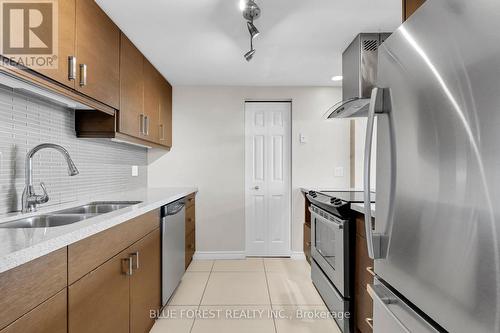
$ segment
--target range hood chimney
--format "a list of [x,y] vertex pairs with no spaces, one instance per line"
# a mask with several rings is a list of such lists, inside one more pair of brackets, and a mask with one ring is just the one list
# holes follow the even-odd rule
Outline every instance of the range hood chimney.
[[343,53],[342,58],[342,74],[343,78],[342,89],[342,101],[336,104],[329,109],[326,114],[326,118],[340,118],[363,117],[367,116],[372,88],[374,88],[377,76],[378,54],[378,48],[390,35],[390,33],[359,33]]

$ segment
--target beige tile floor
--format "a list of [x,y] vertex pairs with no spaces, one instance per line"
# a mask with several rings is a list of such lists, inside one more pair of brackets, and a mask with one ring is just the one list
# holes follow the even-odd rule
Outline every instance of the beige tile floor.
[[297,313],[326,313],[327,309],[312,283],[310,277],[310,267],[308,263],[300,260],[251,258],[244,260],[198,260],[191,263],[180,284],[163,313],[163,318],[158,319],[150,332],[155,333],[256,333],[341,333],[335,322],[332,318],[303,319]]

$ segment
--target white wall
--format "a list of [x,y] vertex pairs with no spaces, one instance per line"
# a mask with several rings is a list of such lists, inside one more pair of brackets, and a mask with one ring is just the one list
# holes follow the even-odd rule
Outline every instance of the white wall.
[[[220,251],[245,251],[244,179],[244,104],[245,100],[266,100],[287,99],[292,101],[292,250],[302,252],[302,227],[305,204],[299,187],[349,188],[350,144],[348,120],[325,121],[322,117],[329,107],[340,100],[341,88],[327,87],[208,87],[173,87],[173,148],[169,153],[153,150],[149,155],[148,183],[150,187],[195,185],[200,189],[197,198],[197,251],[205,252]],[[344,177],[334,177],[334,167],[343,167]],[[299,133],[306,135],[308,143],[299,144]]]
[[[362,191],[364,184],[364,162],[365,146],[366,136],[367,118],[356,118],[355,121],[354,152],[354,156],[352,162],[354,163],[355,177],[354,176],[355,181],[354,188]],[[377,128],[376,117],[375,119],[373,137],[372,147],[371,166],[371,182],[370,180],[371,189],[375,191],[376,187],[376,146]]]

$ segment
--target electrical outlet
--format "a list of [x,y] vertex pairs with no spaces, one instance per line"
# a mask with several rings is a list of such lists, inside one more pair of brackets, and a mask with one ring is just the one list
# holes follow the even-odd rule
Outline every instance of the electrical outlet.
[[342,167],[336,167],[334,171],[335,178],[336,177],[344,177],[344,168]]
[[132,167],[132,175],[133,177],[137,177],[139,175],[139,171],[138,166],[134,165]]

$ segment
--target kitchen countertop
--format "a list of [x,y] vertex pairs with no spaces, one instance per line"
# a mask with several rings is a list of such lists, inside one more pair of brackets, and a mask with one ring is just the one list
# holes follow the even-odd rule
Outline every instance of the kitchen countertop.
[[100,215],[75,223],[57,227],[16,229],[0,228],[0,273],[16,267],[100,232],[122,223],[193,193],[198,192],[196,187],[184,187],[182,188],[149,188],[91,197],[74,202],[40,208],[37,213],[24,214],[16,213],[0,216],[0,223],[17,220],[26,217],[44,214],[79,206],[96,201],[140,201],[142,202],[110,213]]
[[[351,205],[351,209],[358,212],[363,214],[365,213],[364,208],[364,203],[352,203]],[[371,215],[374,219],[376,215],[376,205],[377,204],[373,203],[371,205]]]

